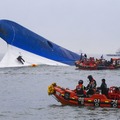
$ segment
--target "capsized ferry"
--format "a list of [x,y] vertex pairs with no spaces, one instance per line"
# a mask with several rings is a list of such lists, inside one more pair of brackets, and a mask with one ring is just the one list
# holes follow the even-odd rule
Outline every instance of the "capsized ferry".
[[80,55],[60,46],[45,38],[35,33],[21,25],[13,21],[7,20],[0,20],[0,38],[6,42],[7,44],[7,51],[0,63],[0,68],[5,67],[18,67],[31,66],[35,66],[43,64],[50,65],[58,65],[69,66],[74,65],[74,63],[78,58],[79,60]]

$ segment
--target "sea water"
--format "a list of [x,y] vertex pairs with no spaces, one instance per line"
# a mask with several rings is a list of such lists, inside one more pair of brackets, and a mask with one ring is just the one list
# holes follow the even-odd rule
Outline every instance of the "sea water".
[[100,86],[102,77],[103,78],[105,78],[107,83],[108,87],[113,86],[120,86],[120,70],[96,70],[92,71],[88,70],[89,71],[83,70],[77,70],[76,71],[75,66],[55,66],[39,65],[41,66],[33,67],[11,68],[1,68],[0,71],[0,120],[120,120],[120,109],[116,108],[105,108],[83,107],[63,106],[53,97],[48,95],[47,90],[49,85],[53,83],[54,82],[58,85],[62,87],[71,89],[75,89],[76,86],[78,82],[81,78],[84,82],[85,87],[89,82],[87,78],[88,75],[92,75],[97,82],[97,86]]

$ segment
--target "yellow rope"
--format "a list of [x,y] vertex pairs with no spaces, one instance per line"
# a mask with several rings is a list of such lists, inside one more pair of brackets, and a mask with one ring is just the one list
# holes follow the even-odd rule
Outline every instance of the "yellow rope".
[[55,85],[56,87],[56,83],[52,83],[49,87],[48,85],[48,95],[51,95],[55,92],[54,87]]

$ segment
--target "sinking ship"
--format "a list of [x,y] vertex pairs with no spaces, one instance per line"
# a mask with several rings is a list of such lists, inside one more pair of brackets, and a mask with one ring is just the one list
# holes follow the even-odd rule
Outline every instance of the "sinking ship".
[[13,21],[7,20],[0,20],[0,38],[4,40],[7,44],[7,51],[2,59],[0,63],[0,67],[13,67],[30,66],[34,66],[43,64],[50,65],[59,65],[70,66],[74,65],[75,61],[79,59],[80,57],[80,55],[67,49],[60,46],[35,33],[19,24]]

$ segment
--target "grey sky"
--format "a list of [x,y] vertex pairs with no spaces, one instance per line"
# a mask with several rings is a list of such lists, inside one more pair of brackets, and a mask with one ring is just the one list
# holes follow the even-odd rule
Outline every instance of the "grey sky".
[[[16,22],[24,26],[42,36],[55,43],[72,51],[77,52],[81,51],[84,53],[101,53],[99,54],[108,53],[115,53],[118,48],[120,48],[120,0],[18,0],[4,0],[0,2],[1,3],[0,8],[0,19],[8,19]],[[0,47],[1,51],[5,51],[6,47],[3,41],[0,38]]]

